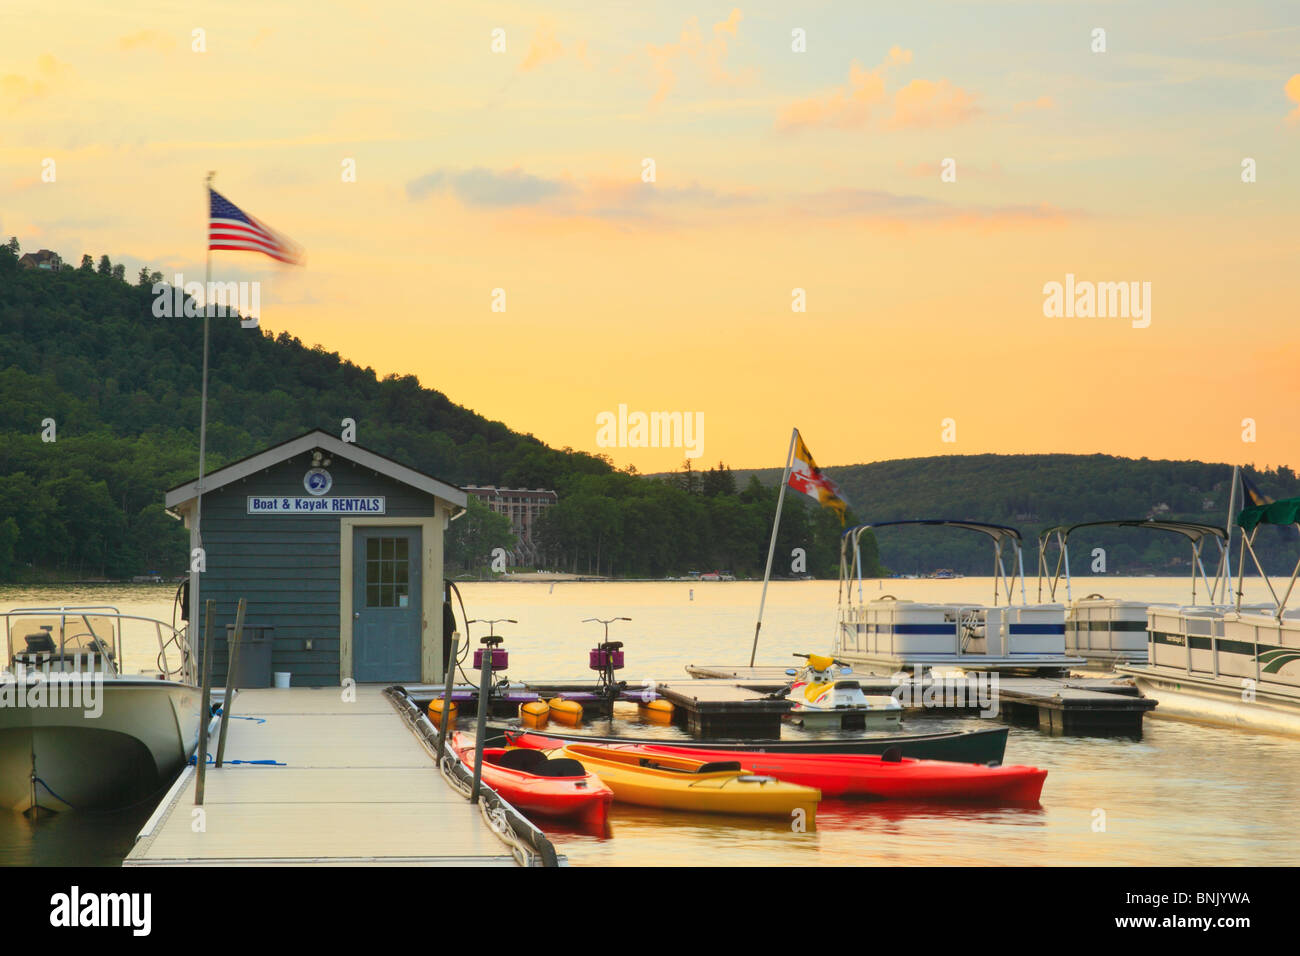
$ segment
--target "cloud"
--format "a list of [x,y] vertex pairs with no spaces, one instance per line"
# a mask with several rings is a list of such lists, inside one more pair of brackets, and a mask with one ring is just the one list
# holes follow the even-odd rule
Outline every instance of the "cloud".
[[33,76],[10,74],[0,75],[0,108],[7,112],[12,112],[27,104],[43,98],[61,86],[73,76],[73,70],[68,65],[60,62],[50,54],[41,54],[36,60],[36,70]]
[[1285,85],[1284,90],[1288,98],[1297,104],[1297,105],[1287,117],[1288,122],[1294,124],[1300,121],[1300,72],[1290,78]]
[[150,29],[143,29],[134,33],[119,37],[117,42],[120,50],[127,51],[150,48],[162,52],[167,52],[176,47],[176,40],[174,36]]
[[554,28],[550,26],[542,26],[536,31],[531,39],[529,49],[520,67],[521,72],[529,72],[547,63],[560,59],[564,53],[564,46],[555,36]]
[[678,84],[678,64],[691,63],[703,70],[711,83],[729,85],[753,79],[753,70],[728,71],[725,63],[729,50],[730,41],[737,38],[739,25],[744,16],[738,8],[732,8],[726,20],[713,24],[711,38],[706,42],[701,34],[697,17],[690,17],[682,29],[678,42],[657,46],[647,43],[646,50],[656,77],[656,90],[652,98],[652,105],[660,105]]
[[823,191],[800,198],[797,205],[803,214],[828,219],[851,220],[889,226],[920,225],[937,227],[974,229],[985,232],[1014,228],[1029,228],[1062,225],[1076,215],[1046,203],[1007,204],[992,206],[949,202],[922,196],[902,195],[885,191],[846,188]]
[[696,183],[678,187],[647,183],[634,179],[589,178],[584,180],[552,179],[529,174],[518,168],[502,171],[480,168],[465,170],[436,169],[407,183],[407,197],[417,201],[435,193],[450,194],[465,206],[498,211],[527,210],[549,218],[614,222],[665,223],[683,219],[697,213],[757,204],[758,193],[719,190]]
[[408,183],[406,189],[413,201],[437,193],[449,194],[465,206],[504,213],[523,213],[535,222],[580,221],[670,228],[689,223],[694,227],[736,222],[737,214],[750,221],[789,220],[790,215],[896,227],[910,225],[944,228],[972,228],[983,231],[1060,225],[1074,215],[1045,203],[990,206],[877,190],[844,188],[781,196],[758,190],[726,190],[695,182],[681,186],[644,183],[635,178],[552,179],[529,174],[518,168],[501,171],[478,168],[466,170],[437,169]]
[[894,99],[894,111],[887,124],[890,128],[923,128],[952,126],[966,121],[979,112],[970,93],[951,84],[945,79],[933,82],[917,78],[896,92]]
[[466,205],[485,207],[503,207],[535,205],[572,192],[572,185],[563,181],[546,179],[528,174],[515,167],[501,172],[480,167],[465,170],[437,169],[407,183],[406,189],[409,199],[418,200],[437,192],[449,192]]
[[893,46],[883,62],[868,71],[855,60],[850,66],[848,83],[790,104],[783,109],[777,118],[777,127],[784,130],[814,127],[861,129],[874,124],[889,128],[951,126],[967,121],[979,112],[974,95],[942,78],[936,82],[917,78],[891,94],[887,89],[887,77],[893,68],[912,63],[912,51]]
[[1014,111],[1018,113],[1033,110],[1046,110],[1053,109],[1056,105],[1052,97],[1044,95],[1032,101],[1025,101],[1018,103],[1013,107]]

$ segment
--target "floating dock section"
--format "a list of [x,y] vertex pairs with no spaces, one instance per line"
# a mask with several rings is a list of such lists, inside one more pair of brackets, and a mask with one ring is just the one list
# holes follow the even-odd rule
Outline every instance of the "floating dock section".
[[[1035,725],[1043,732],[1060,735],[1141,736],[1144,715],[1156,706],[1156,701],[1142,697],[1130,679],[1090,678],[1007,677],[999,675],[996,692],[997,717],[1008,722]],[[905,708],[909,700],[923,702],[918,709],[966,713],[987,710],[987,702],[972,694],[955,703],[941,681],[928,674],[918,682],[914,676],[900,679],[855,671],[846,677],[858,680],[866,695],[890,695],[902,691]],[[697,680],[688,685],[678,684],[673,688],[679,691],[699,685],[734,688],[758,696],[778,690],[790,680],[784,668],[713,665],[689,665],[686,670]],[[678,702],[671,689],[659,688],[666,697]],[[702,687],[697,693],[706,698],[709,692]]]
[[536,830],[531,847],[509,827],[507,817],[522,818],[489,789],[479,804],[472,804],[439,771],[430,738],[431,726],[402,693],[364,684],[351,689],[352,701],[338,687],[246,690],[235,696],[222,769],[207,765],[204,807],[195,807],[196,768],[187,767],[139,835],[123,865],[507,865],[556,863],[555,851]]

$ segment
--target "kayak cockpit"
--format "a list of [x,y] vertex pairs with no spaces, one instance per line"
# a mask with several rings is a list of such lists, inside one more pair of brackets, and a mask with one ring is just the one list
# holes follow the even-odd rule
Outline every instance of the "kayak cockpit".
[[577,760],[562,757],[550,758],[542,751],[522,749],[495,751],[489,749],[484,751],[484,760],[502,768],[547,778],[586,777],[587,771]]

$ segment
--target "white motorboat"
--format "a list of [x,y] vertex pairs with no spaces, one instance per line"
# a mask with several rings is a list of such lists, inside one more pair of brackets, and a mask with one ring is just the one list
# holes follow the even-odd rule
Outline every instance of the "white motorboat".
[[[1147,629],[1149,602],[1109,597],[1096,592],[1075,600],[1072,596],[1068,543],[1071,534],[1084,528],[1113,527],[1159,530],[1180,535],[1189,542],[1191,549],[1191,606],[1196,606],[1198,579],[1205,584],[1206,610],[1222,609],[1227,603],[1231,572],[1226,529],[1203,523],[1158,518],[1094,521],[1050,528],[1041,533],[1038,540],[1038,597],[1041,602],[1046,582],[1049,600],[1056,600],[1059,584],[1064,583],[1066,600],[1065,645],[1067,653],[1076,654],[1099,666],[1146,662],[1148,655]],[[1216,542],[1218,561],[1214,577],[1210,577],[1204,565],[1202,548],[1207,539]],[[1048,554],[1052,544],[1057,548],[1055,566],[1050,568]]]
[[[129,806],[161,788],[195,750],[199,731],[200,693],[186,632],[161,621],[122,613],[112,606],[25,607],[2,613],[8,665],[0,677],[0,806],[19,812],[114,809]],[[127,674],[127,659],[154,665]]]
[[[1254,547],[1259,530],[1267,525],[1300,527],[1300,497],[1244,507],[1235,520],[1242,534],[1235,607],[1152,607],[1148,609],[1148,662],[1118,666],[1117,670],[1132,677],[1142,693],[1159,701],[1159,714],[1300,736],[1300,610],[1286,609],[1300,575],[1300,560],[1281,594],[1261,565]],[[1246,553],[1268,588],[1274,604],[1263,609],[1242,604]]]
[[844,675],[852,673],[851,666],[831,657],[813,654],[795,654],[809,662],[803,669],[790,669],[785,673],[794,678],[785,696],[792,703],[790,718],[808,729],[895,729],[901,721],[902,704],[890,695],[864,695],[858,680],[836,677],[835,668],[840,666]]
[[[859,525],[842,533],[838,625],[832,654],[879,673],[893,673],[902,668],[950,668],[1059,674],[1084,663],[1083,658],[1067,653],[1065,645],[1065,607],[1059,603],[1028,605],[1025,595],[1021,533],[1012,527],[973,521],[945,519],[919,519]],[[975,531],[991,537],[994,547],[994,605],[914,602],[887,595],[864,601],[860,538],[869,529],[908,525],[941,526]],[[1015,582],[1020,582],[1021,604],[1012,604]],[[1009,551],[1013,561],[1011,574],[1006,571],[1004,556]],[[853,578],[857,578],[857,601],[853,600]],[[998,605],[1004,595],[1006,604]]]

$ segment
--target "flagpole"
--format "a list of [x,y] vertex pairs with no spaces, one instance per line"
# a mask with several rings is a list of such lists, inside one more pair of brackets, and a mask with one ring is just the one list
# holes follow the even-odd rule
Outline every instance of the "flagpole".
[[[1229,498],[1226,525],[1227,537],[1224,562],[1227,580],[1223,598],[1226,605],[1228,601],[1228,596],[1231,592],[1232,571],[1231,562],[1231,548],[1233,532],[1235,522],[1234,507],[1240,482],[1240,465],[1234,465]],[[1237,601],[1240,605],[1240,593]],[[1243,492],[1243,507],[1244,505],[1244,490]]]
[[786,487],[790,476],[796,439],[798,432],[796,427],[792,432],[787,458],[779,489],[778,498],[762,590],[751,655],[750,666],[754,666],[757,646],[764,611],[766,594],[771,572]]
[[[209,290],[211,286],[211,242],[206,240],[203,324],[203,341],[199,464],[195,510],[195,542],[197,547],[202,548],[201,516],[205,471],[207,405],[209,370],[210,314]],[[211,183],[215,176],[215,171],[209,171],[205,179],[205,191],[207,199],[207,207],[205,211],[205,221],[211,221]],[[200,573],[191,574],[191,610],[199,607],[199,585]]]

